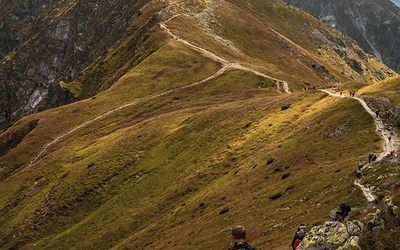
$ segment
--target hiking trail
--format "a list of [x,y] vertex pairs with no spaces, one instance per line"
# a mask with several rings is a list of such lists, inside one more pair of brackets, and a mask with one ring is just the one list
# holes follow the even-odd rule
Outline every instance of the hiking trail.
[[222,67],[218,71],[206,78],[200,81],[190,84],[177,87],[164,91],[160,93],[137,99],[133,101],[128,103],[112,109],[94,117],[54,138],[54,139],[46,144],[41,149],[31,160],[27,166],[31,166],[36,163],[38,159],[42,157],[49,147],[55,144],[68,136],[78,130],[88,126],[95,122],[105,118],[125,108],[135,105],[139,103],[157,98],[174,92],[180,90],[192,87],[203,83],[213,79],[219,76],[225,72],[229,68],[235,68],[240,70],[247,71],[251,72],[257,75],[271,80],[277,83],[277,87],[279,93],[280,91],[280,84],[282,84],[284,91],[289,94],[291,93],[289,86],[287,82],[267,75],[263,73],[257,71],[243,66],[238,63],[234,63],[230,62],[214,53],[193,44],[185,40],[180,38],[171,32],[166,25],[167,22],[178,16],[179,15],[175,15],[167,20],[159,23],[161,29],[178,41],[183,43],[188,46],[202,53],[204,56],[221,63]]
[[289,94],[291,93],[288,83],[286,81],[275,78],[260,72],[243,66],[239,63],[235,62],[230,62],[227,60],[221,57],[210,51],[193,44],[184,39],[181,38],[174,34],[173,33],[166,25],[167,22],[175,18],[180,15],[177,14],[172,17],[164,22],[160,22],[160,27],[168,34],[176,40],[183,43],[188,46],[200,52],[206,57],[210,59],[218,62],[225,66],[228,66],[228,68],[233,68],[241,70],[246,71],[252,72],[254,74],[276,82],[277,86],[278,92],[280,92],[280,84],[281,84],[285,92]]
[[[381,160],[391,152],[391,150],[396,149],[400,141],[396,133],[389,131],[385,126],[382,120],[378,117],[376,115],[372,110],[366,103],[362,98],[356,96],[350,97],[336,93],[333,89],[319,89],[323,92],[335,97],[344,98],[349,98],[354,99],[360,102],[363,107],[373,118],[376,126],[376,130],[381,138],[383,139],[383,151],[377,155],[377,162]],[[356,179],[354,183],[356,186],[360,187],[368,201],[369,202],[375,201],[376,198],[371,188],[367,187],[362,184],[360,179]],[[370,163],[364,164],[364,169],[371,169],[372,167]],[[391,140],[388,138],[391,137]]]

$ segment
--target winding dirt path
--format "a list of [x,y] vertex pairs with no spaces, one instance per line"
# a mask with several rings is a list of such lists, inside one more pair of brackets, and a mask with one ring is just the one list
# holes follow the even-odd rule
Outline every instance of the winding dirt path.
[[53,139],[52,141],[48,143],[33,157],[29,164],[29,166],[33,165],[38,159],[42,157],[44,153],[48,150],[49,147],[78,130],[88,126],[95,122],[105,118],[125,108],[135,105],[139,103],[170,94],[178,90],[189,88],[203,83],[215,78],[224,73],[229,66],[226,65],[220,69],[220,70],[208,77],[200,81],[187,85],[182,86],[167,90],[163,92],[135,100],[131,102],[115,108],[110,110],[91,119],[77,126],[70,130],[69,130]]
[[276,82],[277,86],[278,92],[280,92],[280,85],[282,85],[284,91],[289,94],[291,93],[288,83],[286,81],[275,78],[260,72],[243,66],[239,63],[235,62],[230,62],[222,57],[210,51],[193,44],[186,40],[181,38],[173,33],[166,25],[167,22],[175,18],[180,15],[174,15],[174,16],[164,22],[159,23],[161,29],[162,29],[168,34],[176,40],[183,43],[188,46],[200,52],[206,57],[210,59],[218,62],[225,66],[229,66],[228,67],[251,72],[257,75],[273,81]]
[[146,97],[138,99],[123,105],[110,110],[91,119],[69,130],[58,136],[48,143],[33,157],[28,166],[30,166],[36,163],[38,159],[40,159],[48,149],[51,146],[78,130],[88,126],[95,122],[105,118],[123,109],[137,104],[146,101],[169,94],[178,90],[189,88],[203,83],[213,79],[219,76],[225,72],[229,68],[235,68],[237,69],[251,72],[259,76],[272,80],[277,83],[278,93],[280,90],[279,84],[282,84],[283,88],[286,93],[291,93],[287,82],[267,75],[249,68],[243,66],[238,63],[233,63],[205,49],[195,45],[185,40],[180,38],[171,32],[171,30],[167,28],[166,23],[167,22],[178,16],[177,14],[166,21],[159,24],[161,29],[178,41],[183,43],[192,48],[200,52],[205,56],[209,58],[222,64],[222,68],[210,76],[200,81],[190,84],[170,89],[163,92]]
[[[347,97],[343,95],[337,93],[332,89],[321,89],[320,91],[324,92],[332,96],[343,98],[350,98],[359,101],[364,108],[373,118],[376,126],[376,130],[380,136],[383,140],[383,150],[377,157],[377,161],[380,161],[384,157],[389,154],[390,154],[391,150],[396,149],[398,144],[399,140],[398,136],[393,132],[389,131],[385,126],[382,120],[378,117],[376,115],[366,103],[362,98],[356,96],[352,97]],[[376,198],[373,192],[370,188],[365,186],[361,184],[361,180],[356,179],[354,183],[357,186],[363,191],[364,195],[370,203],[376,199]],[[364,167],[364,169],[368,169],[372,168],[371,164],[367,163]],[[391,137],[391,139],[388,138]]]

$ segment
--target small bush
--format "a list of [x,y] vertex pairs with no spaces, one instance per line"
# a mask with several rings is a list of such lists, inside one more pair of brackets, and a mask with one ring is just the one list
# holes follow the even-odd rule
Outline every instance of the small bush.
[[279,192],[269,197],[272,201],[273,200],[280,198],[282,196],[282,192]]
[[291,167],[288,165],[287,165],[283,168],[288,169]]
[[249,122],[245,124],[244,127],[245,128],[247,128],[251,126],[252,124],[252,122]]
[[221,215],[226,213],[230,210],[229,209],[228,207],[224,207],[219,213]]
[[289,177],[290,175],[290,173],[286,173],[282,175],[281,179],[283,180]]
[[90,168],[94,166],[96,164],[92,162],[88,164],[87,167]]
[[281,110],[285,110],[290,108],[291,106],[291,104],[286,104],[282,106],[281,105]]
[[281,167],[278,167],[274,169],[274,172],[280,172],[282,170]]
[[268,159],[266,164],[268,165],[271,164],[275,161],[275,158],[271,158],[269,159]]
[[269,176],[265,176],[264,178],[265,180],[269,179]]
[[286,190],[287,191],[288,191],[295,188],[295,185],[291,185],[287,187]]
[[204,207],[205,205],[204,201],[203,203],[202,201],[199,205],[199,207]]

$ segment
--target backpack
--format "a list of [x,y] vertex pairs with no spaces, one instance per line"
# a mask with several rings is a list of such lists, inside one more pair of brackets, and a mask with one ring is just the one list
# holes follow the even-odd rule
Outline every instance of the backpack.
[[293,249],[296,249],[300,244],[305,236],[305,232],[303,231],[298,231],[294,234],[292,244]]
[[294,243],[294,249],[295,249],[299,246],[302,241],[303,240],[297,239],[296,239]]
[[248,243],[244,242],[236,242],[234,246],[228,250],[256,250],[256,248],[255,247],[251,247]]

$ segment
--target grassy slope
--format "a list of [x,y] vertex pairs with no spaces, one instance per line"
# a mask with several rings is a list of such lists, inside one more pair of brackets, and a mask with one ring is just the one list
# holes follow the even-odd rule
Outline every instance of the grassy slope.
[[[158,50],[124,76],[111,88],[94,98],[23,118],[14,128],[37,119],[38,125],[27,134],[19,145],[0,158],[2,179],[0,191],[0,243],[3,248],[18,246],[30,249],[33,244],[42,249],[105,249],[113,247],[117,249],[143,248],[152,249],[226,248],[230,244],[229,227],[240,223],[249,228],[250,241],[261,249],[287,248],[292,232],[301,221],[310,225],[320,223],[326,219],[330,209],[343,201],[357,208],[365,204],[361,192],[352,185],[354,168],[359,159],[371,151],[379,151],[379,139],[375,133],[373,121],[356,101],[337,99],[318,93],[277,94],[275,84],[251,73],[230,69],[220,76],[201,85],[176,91],[165,96],[141,101],[110,116],[73,133],[50,148],[40,160],[32,166],[26,165],[46,142],[95,116],[120,105],[178,86],[194,83],[211,75],[219,69],[220,65],[158,32],[154,35],[166,40]],[[214,42],[208,35],[192,36],[175,20],[168,24],[174,31],[196,43],[215,51],[229,59],[272,73],[285,60],[257,57],[259,45],[243,45],[240,49],[253,48],[246,55],[235,53]],[[287,79],[293,74],[294,88],[301,88],[301,80],[317,81],[319,76],[305,74],[288,62],[275,76]],[[294,62],[298,60],[279,50],[278,41],[266,36],[277,49],[270,52],[284,55],[287,60]],[[349,129],[333,137],[333,133],[344,123]],[[283,194],[279,199],[270,200],[277,193]],[[230,210],[220,216],[220,211],[226,207]],[[281,110],[283,105],[291,104],[289,109]],[[290,174],[288,178],[282,179],[283,174]],[[187,28],[192,24],[186,19]]]
[[400,102],[400,97],[398,94],[400,91],[400,83],[399,85],[400,78],[398,77],[394,77],[370,86],[366,87],[362,89],[357,93],[362,94],[369,95],[382,96],[388,98],[392,103],[397,104]]

